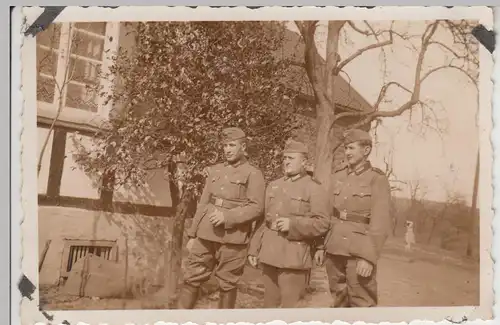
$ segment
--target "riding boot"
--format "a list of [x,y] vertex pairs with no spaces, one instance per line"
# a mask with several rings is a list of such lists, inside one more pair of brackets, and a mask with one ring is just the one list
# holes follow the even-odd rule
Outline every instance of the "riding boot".
[[219,301],[218,308],[221,309],[234,309],[235,307],[236,300],[237,294],[237,290],[236,288],[228,291],[220,291],[219,294]]
[[198,297],[199,288],[197,288],[187,284],[184,284],[181,289],[179,296],[179,298],[177,304],[177,309],[193,309]]

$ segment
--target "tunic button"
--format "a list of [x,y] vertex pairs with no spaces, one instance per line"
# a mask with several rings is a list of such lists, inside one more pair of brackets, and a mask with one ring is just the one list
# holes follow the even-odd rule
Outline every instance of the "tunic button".
[[346,240],[347,239],[344,235],[343,239]]

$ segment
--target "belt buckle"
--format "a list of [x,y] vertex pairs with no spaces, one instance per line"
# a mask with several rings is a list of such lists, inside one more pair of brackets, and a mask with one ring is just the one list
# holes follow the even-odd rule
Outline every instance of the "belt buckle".
[[339,216],[341,220],[347,220],[347,211],[345,210],[341,211],[340,212],[340,216]]
[[223,203],[223,199],[219,198],[216,198],[215,201],[214,205],[218,207],[222,207]]

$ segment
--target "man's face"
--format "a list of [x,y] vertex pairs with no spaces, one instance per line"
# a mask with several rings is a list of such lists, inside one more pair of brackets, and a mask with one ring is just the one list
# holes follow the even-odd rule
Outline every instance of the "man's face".
[[369,154],[371,149],[370,147],[366,145],[362,145],[358,142],[354,142],[347,144],[345,147],[345,154],[346,160],[349,166],[353,167],[358,165],[366,160]]
[[230,163],[236,162],[242,158],[243,157],[246,145],[241,141],[239,140],[232,140],[234,141],[229,141],[224,143],[224,152],[226,160]]
[[304,167],[305,165],[306,160],[304,155],[300,153],[284,153],[283,161],[285,174],[288,176],[293,176],[299,174]]

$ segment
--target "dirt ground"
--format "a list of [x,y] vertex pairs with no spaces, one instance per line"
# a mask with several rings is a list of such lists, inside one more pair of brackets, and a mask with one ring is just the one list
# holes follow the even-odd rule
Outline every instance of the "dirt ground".
[[[419,248],[409,255],[404,251],[401,243],[393,241],[388,243],[379,263],[378,279],[379,287],[379,306],[448,306],[479,305],[479,262],[452,256],[436,250]],[[62,296],[56,288],[41,292],[44,310],[67,310],[84,309],[88,310],[105,309],[168,309],[167,298],[160,291],[152,295],[138,299],[108,299],[69,297]],[[313,270],[311,281],[312,291],[305,296],[300,307],[330,307],[332,299],[328,290],[328,284],[324,268],[317,268]],[[254,288],[238,292],[237,308],[257,308],[262,307],[262,289],[259,281],[260,271],[249,267],[245,271],[243,282],[246,288]],[[213,293],[200,299],[195,308],[217,308],[218,293]]]

